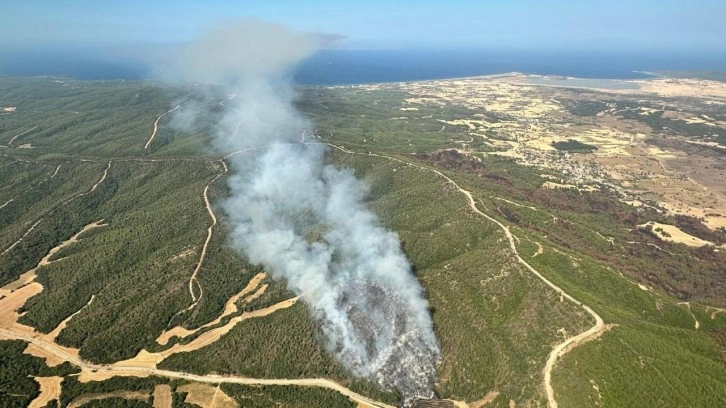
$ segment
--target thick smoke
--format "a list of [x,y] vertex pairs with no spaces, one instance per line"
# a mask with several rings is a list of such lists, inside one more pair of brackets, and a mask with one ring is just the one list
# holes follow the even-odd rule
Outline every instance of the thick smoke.
[[291,107],[295,94],[287,75],[296,63],[312,54],[326,38],[319,36],[294,33],[276,25],[248,22],[218,29],[183,52],[177,77],[225,86],[231,97],[223,103],[228,111],[220,124],[215,144],[228,153],[243,151],[229,157],[235,174],[229,178],[232,195],[224,205],[234,226],[233,243],[254,263],[263,265],[274,277],[287,279],[288,285],[310,308],[321,325],[329,351],[356,376],[369,378],[388,390],[398,389],[408,405],[417,397],[432,397],[439,351],[428,310],[428,304],[403,252],[397,235],[381,226],[376,217],[363,205],[367,190],[351,171],[324,164],[325,145],[301,142],[301,133],[309,128],[309,123]]

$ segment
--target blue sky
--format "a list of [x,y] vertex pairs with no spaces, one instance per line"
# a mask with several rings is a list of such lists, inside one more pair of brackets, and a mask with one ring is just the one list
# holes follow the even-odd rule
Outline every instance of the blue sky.
[[348,1],[344,0],[290,1],[259,1],[117,0],[38,0],[18,1],[0,0],[0,46],[62,45],[156,44],[191,40],[222,19],[251,18],[281,23],[298,30],[338,34],[345,38],[337,45],[344,48],[455,47],[498,47],[532,49],[609,49],[616,48],[637,49],[726,51],[726,0],[678,1],[629,1],[617,0],[597,1],[468,1],[464,0],[432,1]]

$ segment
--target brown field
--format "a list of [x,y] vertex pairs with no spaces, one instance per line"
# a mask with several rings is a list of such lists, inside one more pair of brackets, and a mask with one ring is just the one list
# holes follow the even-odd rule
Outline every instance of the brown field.
[[709,245],[714,245],[713,243],[693,236],[682,231],[675,226],[654,222],[652,221],[638,226],[641,228],[648,226],[652,226],[654,232],[661,240],[684,244],[689,246],[698,247]]
[[153,395],[153,408],[172,408],[172,402],[171,387],[166,384],[159,384],[154,388]]
[[185,402],[197,405],[201,407],[234,408],[240,407],[235,400],[230,397],[217,387],[205,384],[189,384],[178,388],[178,391],[187,393]]

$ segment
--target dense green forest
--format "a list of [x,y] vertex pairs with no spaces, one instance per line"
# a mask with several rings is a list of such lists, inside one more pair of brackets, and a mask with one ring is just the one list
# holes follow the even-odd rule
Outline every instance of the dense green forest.
[[[624,205],[607,187],[595,192],[544,189],[541,171],[485,152],[486,145],[472,143],[477,151],[467,156],[456,151],[469,134],[461,126],[442,127],[440,121],[474,113],[460,106],[423,106],[404,120],[397,119],[406,94],[391,84],[374,91],[354,87],[300,88],[297,107],[313,121],[311,141],[346,147],[346,151],[329,148],[326,161],[350,169],[370,187],[366,202],[384,226],[396,232],[428,299],[442,354],[436,391],[440,397],[473,402],[495,390],[499,393],[490,406],[546,406],[542,370],[554,345],[593,326],[593,318],[576,304],[565,300],[517,260],[500,226],[472,211],[467,197],[442,175],[471,193],[477,208],[510,229],[521,257],[548,279],[597,312],[609,327],[599,338],[579,345],[558,361],[552,375],[559,406],[721,406],[726,392],[725,335],[726,315],[708,307],[726,307],[725,252],[662,241],[637,225],[652,221],[675,224],[688,233],[719,245],[726,242],[726,234],[706,228],[697,218],[672,216]],[[0,106],[17,106],[17,110],[0,118],[0,287],[36,267],[49,251],[95,221],[102,223],[51,257],[52,262],[36,270],[43,291],[24,304],[20,321],[46,334],[77,312],[56,340],[59,344],[80,349],[82,360],[107,364],[134,357],[140,350],[159,351],[178,343],[187,343],[244,312],[262,308],[292,297],[284,282],[267,277],[265,294],[250,303],[239,302],[237,313],[184,339],[173,338],[167,347],[156,343],[157,336],[174,325],[195,329],[219,316],[228,300],[262,270],[229,246],[230,222],[221,205],[229,193],[220,153],[209,147],[214,124],[224,110],[219,89],[199,90],[133,81],[75,81],[62,78],[0,78]],[[328,378],[371,398],[395,405],[399,396],[349,374],[326,350],[321,331],[303,302],[264,317],[244,320],[218,341],[192,352],[175,354],[162,361],[159,368],[186,373],[243,376],[253,378]],[[60,407],[80,396],[117,391],[149,391],[148,402],[115,398],[92,402],[87,406],[149,406],[155,385],[172,385],[174,406],[188,406],[177,388],[187,382],[159,377],[116,377],[103,381],[80,382],[70,363],[49,369],[42,359],[23,354],[26,342],[0,340],[0,406],[26,406],[40,391],[32,376],[63,376]],[[220,387],[242,406],[352,406],[350,399],[330,390],[292,386],[248,386],[224,384]],[[203,197],[206,185],[217,222],[197,279],[205,294],[192,310],[189,285],[211,222]],[[173,114],[162,118],[154,142],[144,149],[156,119],[178,104],[201,111],[193,127],[177,127]],[[604,105],[580,103],[574,115],[592,116]],[[591,151],[591,146],[570,140],[562,150]],[[667,127],[673,124],[642,116],[631,119]],[[695,132],[691,126],[673,131]]]

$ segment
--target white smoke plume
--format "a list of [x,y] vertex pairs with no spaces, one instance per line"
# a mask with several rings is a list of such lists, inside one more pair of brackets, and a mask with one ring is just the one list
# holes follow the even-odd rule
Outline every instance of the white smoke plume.
[[233,243],[254,263],[263,265],[274,277],[285,279],[290,289],[301,296],[321,325],[329,352],[355,375],[371,379],[384,389],[400,391],[407,406],[417,397],[432,398],[440,352],[421,286],[413,275],[396,234],[382,227],[375,216],[363,205],[367,190],[351,171],[324,164],[325,145],[301,142],[301,133],[311,125],[293,109],[295,93],[288,76],[294,65],[313,53],[327,39],[322,36],[296,33],[275,25],[253,22],[245,22],[220,28],[182,52],[175,74],[176,78],[222,85],[231,96],[225,103],[227,110],[215,139],[216,147],[227,152],[246,151],[229,157],[235,173],[229,179],[232,195],[223,205],[234,226]]

